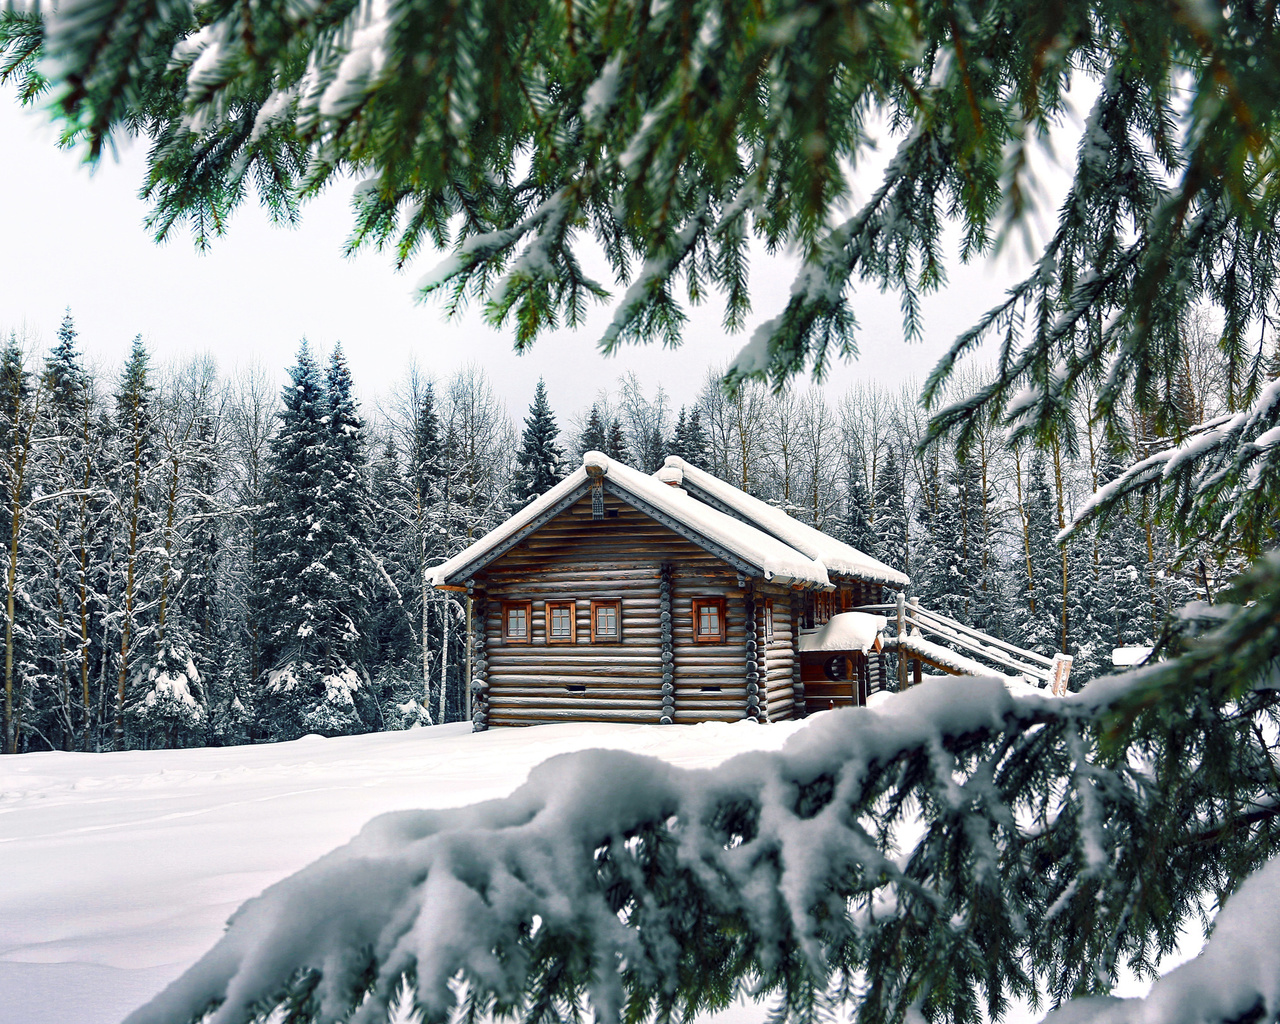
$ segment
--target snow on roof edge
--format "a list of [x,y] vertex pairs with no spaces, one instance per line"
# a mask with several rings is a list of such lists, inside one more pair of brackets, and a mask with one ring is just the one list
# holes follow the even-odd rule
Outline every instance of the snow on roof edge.
[[691,484],[739,512],[759,528],[822,564],[827,571],[893,586],[905,587],[911,583],[908,576],[867,554],[794,518],[782,510],[763,501],[705,471],[691,465],[678,456],[667,456],[663,467],[680,468],[686,488]]
[[598,468],[613,485],[671,516],[709,541],[719,545],[761,569],[769,578],[829,587],[830,583],[823,563],[764,530],[732,517],[682,491],[596,451],[584,453],[582,465],[554,487],[465,549],[431,570],[429,582],[439,587],[464,568],[513,536],[588,480],[587,467]]

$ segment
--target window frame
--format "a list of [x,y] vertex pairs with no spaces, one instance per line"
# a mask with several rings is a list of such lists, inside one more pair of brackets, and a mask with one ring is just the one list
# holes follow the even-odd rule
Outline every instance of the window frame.
[[[544,610],[546,633],[546,642],[550,645],[566,645],[575,644],[577,639],[576,628],[576,601],[572,599],[566,600],[561,599],[553,600],[547,599]],[[568,636],[558,635],[553,634],[553,613],[555,609],[564,609],[568,608],[570,629]]]
[[771,643],[774,639],[774,632],[775,628],[774,617],[774,602],[772,598],[766,598],[764,602],[764,612],[763,616],[764,626],[764,635],[765,641]]
[[[503,641],[508,644],[516,644],[527,645],[532,643],[532,630],[533,622],[531,601],[502,601],[501,606],[501,625]],[[526,629],[523,637],[511,635],[509,612],[518,609],[524,612]]]
[[[622,627],[621,598],[611,599],[593,599],[590,603],[590,617],[591,643],[597,644],[622,643]],[[611,634],[602,634],[597,631],[597,610],[604,606],[610,606],[614,608],[616,630]]]
[[[727,636],[727,602],[724,596],[693,597],[691,604],[692,612],[692,630],[694,643],[725,645]],[[700,630],[701,619],[700,608],[707,605],[716,606],[720,629],[718,634],[703,634]]]

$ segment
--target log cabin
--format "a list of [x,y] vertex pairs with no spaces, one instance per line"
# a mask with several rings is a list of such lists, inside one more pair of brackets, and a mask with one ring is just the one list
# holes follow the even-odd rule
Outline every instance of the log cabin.
[[[488,534],[433,570],[432,585],[468,594],[472,717],[475,729],[567,720],[673,724],[710,721],[781,720],[837,704],[858,703],[876,668],[875,623],[848,608],[881,602],[884,589],[908,586],[906,575],[673,456],[652,477],[597,452],[587,452],[581,467]],[[837,615],[845,624],[839,635],[857,634],[857,648],[836,650],[827,627]]]

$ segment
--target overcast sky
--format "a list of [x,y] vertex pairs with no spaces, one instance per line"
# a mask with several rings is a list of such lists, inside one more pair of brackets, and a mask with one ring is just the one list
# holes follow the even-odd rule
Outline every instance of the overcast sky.
[[[138,333],[159,362],[210,351],[226,373],[254,360],[283,375],[304,335],[323,350],[341,340],[366,405],[387,392],[412,361],[439,377],[471,362],[482,366],[517,420],[525,412],[537,378],[545,377],[553,404],[563,418],[575,413],[625,372],[634,371],[650,390],[660,382],[676,406],[693,401],[709,366],[727,361],[744,345],[752,327],[784,306],[796,261],[790,257],[757,261],[752,272],[754,311],[743,335],[727,336],[720,325],[723,306],[713,301],[695,311],[681,350],[630,347],[612,359],[600,356],[594,344],[612,312],[599,306],[583,329],[546,336],[524,357],[512,353],[510,332],[489,328],[473,310],[460,320],[446,321],[438,303],[417,303],[411,285],[444,257],[428,250],[405,273],[395,273],[390,257],[371,251],[347,260],[340,253],[350,226],[349,186],[338,186],[306,207],[297,228],[275,228],[255,205],[246,204],[208,254],[198,254],[185,230],[163,246],[153,243],[143,223],[148,206],[136,197],[144,172],[144,149],[134,146],[90,172],[74,153],[57,150],[54,133],[41,111],[19,110],[10,90],[0,90],[0,195],[4,196],[0,258],[0,330],[17,329],[49,345],[67,306],[72,311],[84,350],[93,362],[116,367]],[[856,307],[863,330],[861,359],[835,367],[828,386],[835,395],[860,379],[893,384],[922,378],[957,333],[998,300],[1019,269],[1005,261],[952,269],[950,286],[926,303],[926,343],[908,346],[903,342],[897,296],[863,287]],[[858,182],[865,195],[877,182]]]

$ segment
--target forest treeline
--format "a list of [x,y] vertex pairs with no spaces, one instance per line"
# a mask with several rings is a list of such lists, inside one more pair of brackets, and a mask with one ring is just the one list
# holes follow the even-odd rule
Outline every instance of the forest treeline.
[[[1140,501],[1060,546],[1055,537],[1093,493],[1121,470],[1120,459],[1088,421],[1047,451],[1013,448],[992,428],[961,454],[943,443],[923,445],[928,419],[911,386],[894,391],[868,384],[835,397],[817,386],[775,393],[750,382],[730,398],[711,369],[695,404],[675,410],[661,388],[649,393],[629,374],[559,424],[541,381],[520,427],[477,367],[434,381],[412,368],[374,416],[360,410],[341,347],[322,359],[303,341],[282,393],[261,369],[223,379],[210,357],[158,369],[138,338],[122,370],[108,375],[89,371],[69,313],[47,353],[30,352],[11,333],[0,360],[0,527],[6,540],[4,746],[11,751],[227,744],[398,728],[465,717],[465,609],[457,597],[427,587],[425,573],[571,471],[583,450],[598,449],[650,473],[673,453],[908,572],[921,603],[1026,647],[1074,654],[1077,680],[1107,669],[1113,646],[1150,643],[1170,609],[1198,596],[1208,601],[1233,564],[1222,552],[1174,550]],[[1214,365],[1209,341],[1203,366],[1187,368],[1187,422],[1201,422],[1214,411]]]

